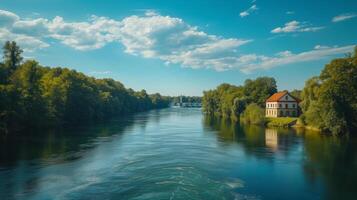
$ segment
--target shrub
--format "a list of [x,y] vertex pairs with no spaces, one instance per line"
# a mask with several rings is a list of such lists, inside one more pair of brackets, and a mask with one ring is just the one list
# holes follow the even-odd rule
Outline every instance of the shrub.
[[264,124],[265,122],[264,109],[257,105],[258,104],[253,103],[248,105],[243,113],[241,118],[243,122],[251,124]]

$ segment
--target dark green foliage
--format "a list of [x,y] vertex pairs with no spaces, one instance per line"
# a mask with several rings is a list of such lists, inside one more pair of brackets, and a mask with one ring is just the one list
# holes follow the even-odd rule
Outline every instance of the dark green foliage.
[[202,104],[204,112],[208,114],[212,114],[218,116],[228,117],[235,120],[238,120],[248,104],[255,103],[260,106],[264,107],[266,99],[277,91],[276,82],[274,78],[266,77],[261,77],[254,80],[246,79],[244,86],[236,86],[228,84],[221,84],[214,90],[205,91],[202,100]]
[[306,124],[310,126],[329,131],[335,134],[338,134],[350,132],[351,133],[357,130],[357,50],[356,48],[354,55],[346,58],[335,59],[325,66],[319,77],[314,77],[306,82],[302,95],[303,100],[301,104],[304,112],[303,119]]
[[0,63],[0,132],[17,129],[30,128],[37,128],[55,125],[62,125],[66,124],[71,125],[91,122],[94,120],[101,120],[124,115],[135,112],[148,110],[155,108],[163,108],[169,105],[170,99],[159,94],[148,95],[145,90],[136,92],[131,89],[127,89],[120,82],[110,79],[96,79],[66,68],[53,68],[43,67],[33,60],[27,61],[21,64],[21,54],[22,50],[13,42],[7,42],[4,47],[4,63]]
[[4,69],[2,70],[5,70],[7,75],[12,74],[22,62],[23,58],[21,55],[23,51],[24,50],[21,50],[19,46],[17,46],[16,42],[12,41],[13,42],[7,41],[3,47],[3,65]]
[[16,69],[10,78],[10,82],[14,85],[18,92],[20,97],[16,105],[22,109],[21,117],[21,121],[24,126],[29,127],[33,126],[37,127],[46,121],[47,115],[45,101],[42,96],[41,84],[40,80],[45,71],[40,67],[36,61],[27,61]]
[[248,105],[242,114],[242,119],[245,123],[261,125],[265,123],[265,114],[264,109],[259,106],[258,104],[254,103]]
[[295,97],[301,100],[302,99],[301,94],[302,96],[302,90],[299,90],[295,89],[291,91],[290,94]]
[[275,79],[270,77],[260,77],[254,80],[247,79],[245,82],[244,87],[244,94],[248,97],[248,101],[251,102],[257,103],[260,107],[265,107],[265,102],[268,97],[277,92],[277,87]]
[[312,77],[306,81],[305,86],[302,92],[301,96],[303,101],[299,104],[302,108],[303,112],[305,112],[310,108],[310,104],[318,100],[318,93],[320,85],[321,84],[319,78],[317,77]]
[[238,117],[242,114],[245,109],[247,102],[248,101],[244,98],[242,98],[236,97],[233,101],[232,109],[232,113],[231,116],[234,120],[238,120]]

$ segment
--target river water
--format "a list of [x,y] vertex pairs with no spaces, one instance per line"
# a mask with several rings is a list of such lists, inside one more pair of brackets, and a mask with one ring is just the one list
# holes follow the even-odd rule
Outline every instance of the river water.
[[102,199],[220,199],[341,199],[357,199],[357,142],[355,138],[339,138],[301,130],[287,129],[268,129],[261,127],[235,124],[225,120],[215,119],[203,116],[200,109],[180,108],[170,108],[147,112],[101,124],[68,130],[60,130],[34,134],[28,133],[18,136],[0,137],[0,199]]

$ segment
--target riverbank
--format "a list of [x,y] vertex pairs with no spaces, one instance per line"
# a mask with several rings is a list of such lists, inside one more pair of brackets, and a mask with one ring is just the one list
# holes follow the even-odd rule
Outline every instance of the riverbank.
[[321,132],[322,130],[318,128],[311,126],[305,125],[300,122],[302,121],[298,119],[300,118],[288,117],[279,117],[275,118],[266,118],[265,125],[267,127],[276,127],[289,128],[304,129],[316,132]]
[[265,125],[268,127],[291,127],[297,124],[298,118],[292,117],[279,117],[275,118],[267,117],[265,119]]
[[244,118],[246,117],[242,116],[241,115],[239,119],[230,117],[226,117],[218,115],[213,115],[214,118],[220,118],[230,120],[236,123],[251,124],[267,127],[265,128],[290,128],[303,129],[310,130],[316,132],[322,132],[322,130],[318,128],[312,126],[304,125],[301,120],[297,117],[265,117],[262,115],[256,115],[252,118],[255,120]]

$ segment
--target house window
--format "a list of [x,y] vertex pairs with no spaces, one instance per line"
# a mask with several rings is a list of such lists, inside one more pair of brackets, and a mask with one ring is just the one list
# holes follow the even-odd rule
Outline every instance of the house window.
[[295,104],[292,104],[293,108],[295,108]]
[[283,111],[280,111],[280,116],[283,116]]
[[285,104],[285,108],[288,108],[288,104]]
[[279,108],[283,107],[281,106],[283,105],[279,104]]
[[288,100],[288,96],[285,96],[285,99]]
[[286,111],[286,116],[289,116],[290,115],[289,111]]

